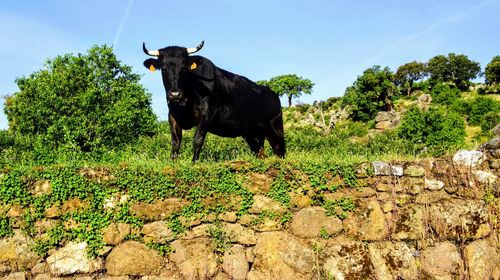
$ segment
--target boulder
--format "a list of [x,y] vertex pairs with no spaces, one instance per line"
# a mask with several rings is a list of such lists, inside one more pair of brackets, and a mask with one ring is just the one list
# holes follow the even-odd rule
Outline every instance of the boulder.
[[292,222],[290,226],[290,230],[295,236],[303,238],[316,238],[321,236],[320,234],[322,230],[323,230],[331,236],[340,232],[343,228],[341,220],[335,217],[328,217],[326,214],[326,210],[320,207],[307,207],[309,208],[304,208],[297,212],[293,218]]
[[155,251],[136,241],[127,241],[112,249],[106,259],[106,269],[109,276],[125,276],[129,275],[133,276],[150,275],[157,275],[161,271],[163,263],[163,258]]
[[481,164],[484,160],[484,153],[480,151],[459,150],[453,157],[453,161],[457,164],[467,167],[472,167],[472,168],[476,167]]
[[461,274],[459,273],[462,260],[459,252],[454,244],[449,242],[444,242],[434,245],[436,246],[429,247],[423,250],[421,254],[421,268],[424,274],[428,277],[432,279],[458,279]]
[[14,229],[14,233],[12,237],[5,238],[0,240],[0,272],[4,272],[24,270],[30,269],[32,267],[42,259],[34,252],[30,250],[34,246],[34,241],[29,237],[23,234],[21,230],[17,229]]
[[87,242],[82,242],[78,243],[70,242],[68,244],[49,256],[46,261],[52,275],[57,276],[61,276],[70,275],[76,273],[92,273],[102,269],[103,267],[103,262],[101,258],[90,259],[87,254]]
[[393,225],[392,238],[396,240],[419,240],[425,238],[424,210],[424,206],[410,204],[399,209],[399,210],[395,216]]
[[142,229],[142,233],[144,234],[144,241],[147,243],[151,242],[158,243],[163,243],[172,241],[175,237],[175,235],[169,227],[165,221],[156,221],[156,222],[145,224]]
[[262,279],[312,279],[315,261],[314,252],[305,244],[290,234],[282,231],[275,232],[266,232],[261,234],[254,249],[255,260],[249,273],[247,279],[251,280]]
[[106,227],[103,231],[103,240],[106,244],[113,245],[117,245],[122,242],[125,238],[125,237],[131,233],[131,227],[129,224],[123,223],[113,223]]
[[488,212],[484,201],[476,200],[464,200],[452,199],[433,203],[428,206],[429,221],[429,225],[435,233],[439,239],[449,239],[456,240],[477,239],[487,236],[491,232],[491,228],[488,222],[489,218]]
[[381,280],[406,279],[404,280],[419,279],[418,271],[414,256],[413,257],[414,248],[409,248],[405,242],[377,242],[375,243],[370,243],[368,246],[369,255],[374,268],[376,279]]
[[330,277],[334,279],[375,279],[375,275],[373,266],[371,263],[367,248],[362,242],[354,241],[342,236],[341,236],[329,241],[322,250],[320,261],[322,270]]
[[264,211],[268,211],[278,213],[283,213],[285,210],[281,204],[279,202],[267,197],[263,195],[256,195],[253,197],[254,201],[250,209],[249,208],[249,213],[255,214],[259,214],[263,212]]
[[382,209],[378,201],[374,200],[372,200],[365,202],[361,202],[352,216],[344,220],[344,228],[346,229],[347,233],[356,237],[360,240],[369,241],[383,240],[388,235],[388,229]]
[[479,240],[471,243],[465,247],[464,252],[464,257],[466,265],[468,269],[469,279],[483,279],[485,280],[494,279],[492,276],[496,268],[498,271],[498,266],[500,262],[500,258],[498,253],[498,249],[494,245],[490,244],[485,240]]
[[175,264],[184,278],[185,279],[211,279],[217,274],[218,270],[217,256],[214,253],[212,242],[212,240],[208,238],[196,238],[198,239],[186,240],[176,240],[171,243],[171,246],[174,250],[170,257],[170,258]]
[[230,277],[230,279],[239,280],[245,280],[247,275],[249,271],[249,264],[247,260],[246,255],[245,248],[240,245],[233,245],[230,249],[224,253],[223,263],[222,265],[223,269]]

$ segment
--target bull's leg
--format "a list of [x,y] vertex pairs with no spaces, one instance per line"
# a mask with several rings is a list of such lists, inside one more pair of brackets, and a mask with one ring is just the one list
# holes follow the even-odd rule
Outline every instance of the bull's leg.
[[181,144],[182,138],[182,130],[181,128],[173,117],[169,113],[169,122],[171,137],[171,156],[170,154],[171,159],[175,159],[178,156]]
[[251,150],[255,155],[255,156],[259,158],[263,158],[265,154],[264,153],[264,143],[265,137],[261,136],[257,136],[253,135],[254,136],[248,136],[244,137],[244,138],[248,144]]
[[199,154],[203,145],[207,132],[207,128],[206,130],[205,125],[199,124],[195,133],[193,140],[193,147],[194,153],[192,161],[194,164],[199,158]]
[[284,133],[282,117],[281,112],[277,117],[272,120],[271,121],[269,126],[267,130],[267,138],[273,150],[274,154],[280,157],[284,157],[286,152],[284,136]]

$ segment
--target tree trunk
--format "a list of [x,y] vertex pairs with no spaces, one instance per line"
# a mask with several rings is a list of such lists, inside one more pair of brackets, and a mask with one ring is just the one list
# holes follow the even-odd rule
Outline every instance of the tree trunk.
[[288,96],[288,107],[291,107],[292,103],[292,96]]

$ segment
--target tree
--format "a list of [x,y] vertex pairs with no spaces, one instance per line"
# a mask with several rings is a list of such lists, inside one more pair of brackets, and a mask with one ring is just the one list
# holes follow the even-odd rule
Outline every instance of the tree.
[[413,87],[414,82],[419,80],[425,77],[425,64],[420,62],[413,61],[405,64],[399,67],[396,72],[394,77],[396,85],[400,86],[402,89],[406,90],[407,95],[411,95],[414,88]]
[[496,55],[498,56],[493,57],[491,62],[486,65],[485,70],[486,83],[491,84],[496,84],[500,82],[500,56]]
[[443,55],[439,55],[431,58],[427,64],[427,72],[429,73],[432,84],[436,84],[440,82],[451,82],[458,88],[462,90],[466,90],[470,84],[470,80],[474,79],[481,73],[480,63],[471,60],[465,55],[461,54],[457,55],[453,53],[449,53],[447,57]]
[[390,111],[392,108],[392,97],[397,93],[397,89],[393,82],[394,81],[393,74],[388,67],[382,69],[379,65],[366,69],[363,73],[363,75],[359,76],[352,86],[348,87],[342,99],[343,106],[349,105],[352,106],[352,111],[351,115],[354,121],[367,121],[374,118],[377,112],[385,110]]
[[300,77],[295,74],[285,74],[287,75],[282,75],[271,78],[269,81],[257,81],[258,84],[267,86],[276,93],[280,96],[287,96],[288,100],[288,106],[290,107],[292,104],[292,97],[299,97],[303,94],[311,94],[314,83],[308,79]]
[[146,135],[154,133],[157,127],[157,121],[151,107],[151,97],[139,82],[141,76],[133,73],[131,67],[121,63],[113,53],[112,48],[105,46],[94,46],[85,54],[72,55],[66,54],[47,61],[44,68],[31,74],[30,76],[17,78],[16,82],[20,90],[7,98],[4,109],[9,122],[9,127],[12,132],[28,136],[43,137],[47,142],[56,146],[67,145],[78,147],[85,152],[99,147],[116,146],[134,141],[141,135]]

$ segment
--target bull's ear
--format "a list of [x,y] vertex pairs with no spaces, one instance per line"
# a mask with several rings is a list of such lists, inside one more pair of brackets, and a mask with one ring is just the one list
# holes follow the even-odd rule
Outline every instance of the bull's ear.
[[191,71],[195,70],[203,63],[203,59],[200,57],[192,56],[194,57],[188,57],[188,64],[189,68]]
[[161,68],[161,64],[159,60],[151,58],[146,60],[143,63],[143,65],[151,71],[154,71]]

